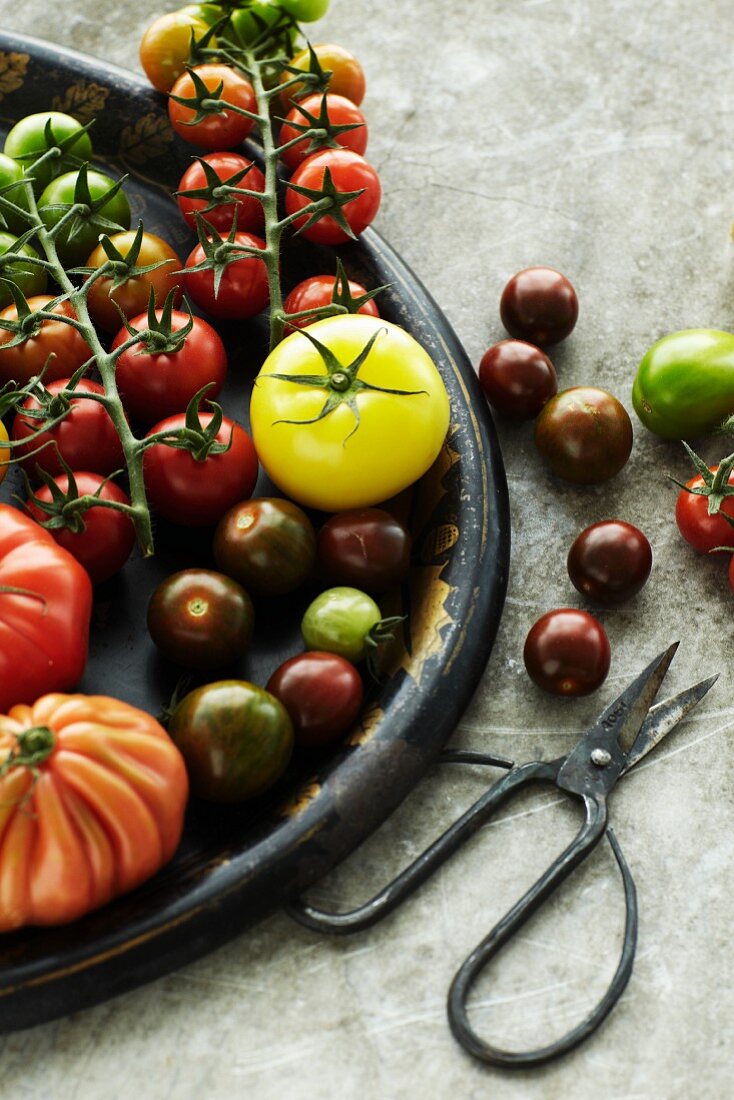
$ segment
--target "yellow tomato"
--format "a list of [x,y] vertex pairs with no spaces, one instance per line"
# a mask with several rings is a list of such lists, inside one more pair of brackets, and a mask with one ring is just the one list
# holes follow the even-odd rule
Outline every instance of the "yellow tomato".
[[[8,441],[8,434],[4,424],[0,420],[0,463],[5,463],[10,457],[10,449],[1,445]],[[0,465],[0,483],[3,480],[9,467],[5,465]]]
[[432,464],[441,449],[449,424],[449,401],[442,378],[428,353],[402,328],[368,315],[343,315],[324,319],[286,338],[267,358],[256,380],[251,402],[251,423],[254,441],[262,466],[280,489],[299,503],[329,512],[381,503],[417,480]]

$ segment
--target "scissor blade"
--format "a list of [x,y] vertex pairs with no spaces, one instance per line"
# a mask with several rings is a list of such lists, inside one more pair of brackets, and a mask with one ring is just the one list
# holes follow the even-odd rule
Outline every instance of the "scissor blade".
[[700,682],[672,697],[652,707],[628,755],[622,774],[625,774],[658,745],[685,716],[697,706],[718,679],[718,674]]
[[627,756],[631,749],[641,729],[670,664],[680,643],[675,642],[665,651],[653,660],[644,670],[605,710],[595,724],[595,728],[602,727],[615,737],[621,751]]

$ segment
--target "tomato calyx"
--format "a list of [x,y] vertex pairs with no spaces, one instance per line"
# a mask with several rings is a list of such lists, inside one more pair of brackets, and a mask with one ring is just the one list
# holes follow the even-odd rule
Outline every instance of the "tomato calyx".
[[[256,123],[262,120],[258,114],[226,100],[222,97],[225,82],[221,79],[211,91],[193,67],[186,65],[186,71],[191,79],[194,87],[194,95],[188,96],[169,95],[170,100],[195,112],[194,117],[188,120],[179,119],[178,124],[188,127],[196,126],[209,117],[222,114],[226,112],[240,115]],[[199,46],[204,41],[200,39]]]
[[15,737],[15,744],[6,758],[0,765],[0,776],[4,776],[12,769],[16,767],[26,767],[35,772],[40,764],[44,762],[51,754],[55,745],[55,738],[51,729],[45,726],[37,726],[20,731]]
[[81,267],[70,269],[71,274],[92,275],[96,278],[104,277],[110,279],[109,292],[117,290],[130,280],[143,276],[161,267],[171,263],[170,258],[162,259],[148,265],[138,265],[138,260],[145,235],[143,222],[140,221],[130,248],[124,257],[107,233],[102,235],[99,242],[109,259],[99,268]]
[[127,175],[115,181],[95,199],[91,194],[88,181],[89,164],[84,163],[79,170],[74,186],[73,203],[48,204],[44,210],[63,212],[63,216],[45,231],[50,240],[56,240],[62,232],[70,239],[76,236],[86,227],[105,232],[120,232],[125,230],[125,226],[111,220],[100,213],[101,209],[113,200],[127,180]]
[[226,183],[221,179],[211,164],[201,157],[192,158],[199,163],[203,171],[206,181],[204,186],[176,191],[174,195],[192,199],[206,200],[207,205],[197,212],[202,216],[211,211],[218,208],[221,204],[243,196],[262,199],[262,192],[257,190],[244,188],[238,186],[255,167],[254,161],[227,178]]
[[237,224],[237,210],[235,209],[232,227],[225,238],[204,219],[199,211],[195,211],[196,226],[199,243],[206,258],[199,263],[186,268],[184,273],[188,275],[200,272],[212,271],[214,276],[214,298],[218,297],[220,285],[224,274],[229,265],[244,258],[251,257],[264,258],[268,250],[256,246],[240,243],[236,239],[238,233]]
[[323,69],[318,57],[311,44],[308,42],[309,60],[308,68],[304,69],[288,64],[282,66],[283,73],[290,73],[294,78],[281,84],[281,92],[287,90],[289,86],[301,85],[291,98],[291,102],[295,102],[300,99],[319,91],[324,92],[328,90],[333,71]]
[[297,131],[297,136],[279,147],[277,151],[280,155],[285,150],[299,143],[308,137],[309,141],[306,156],[323,148],[339,148],[340,144],[336,139],[339,135],[352,130],[361,128],[365,125],[361,122],[337,124],[331,121],[328,111],[327,91],[323,91],[319,114],[315,115],[302,105],[298,107],[298,111],[307,121],[303,123],[276,116],[277,121],[287,125],[292,129]]
[[33,517],[40,526],[50,531],[68,530],[71,534],[83,534],[86,529],[84,514],[93,507],[101,506],[115,509],[129,515],[133,515],[133,510],[130,505],[107,499],[101,495],[105,487],[115,474],[111,475],[103,480],[93,494],[80,494],[74,473],[57,449],[58,459],[68,480],[65,492],[50,472],[37,467],[38,475],[51,494],[51,500],[41,499],[32,489],[27,474],[23,471],[27,500],[16,497],[20,504],[26,507],[29,500],[47,517],[44,521],[36,516]]
[[203,462],[211,455],[227,453],[232,447],[234,428],[230,432],[229,438],[226,443],[219,441],[217,437],[223,423],[223,409],[218,403],[207,399],[205,402],[212,414],[206,426],[201,423],[201,406],[206,394],[214,384],[209,382],[194,394],[186,409],[185,426],[179,430],[158,432],[147,436],[143,442],[145,449],[157,444],[188,451],[197,462]]
[[370,674],[374,680],[379,681],[381,677],[379,666],[379,652],[382,647],[393,640],[398,627],[407,619],[407,615],[385,617],[374,624],[364,639],[365,653],[365,663]]
[[720,515],[729,525],[734,527],[734,520],[721,509],[726,498],[734,496],[734,485],[728,482],[734,466],[734,453],[723,459],[715,470],[711,470],[707,464],[698,456],[686,442],[682,441],[683,446],[686,451],[703,483],[701,487],[691,487],[672,478],[670,479],[681,489],[691,494],[707,497],[708,515]]
[[[69,134],[64,138],[58,139],[53,132],[52,119],[48,118],[44,128],[44,139],[46,147],[41,155],[37,155],[37,150],[17,154],[14,158],[24,167],[24,176],[27,182],[33,182],[34,178],[32,174],[33,170],[42,164],[52,160],[58,160],[57,174],[67,171],[80,169],[85,162],[82,158],[76,157],[71,150],[96,122],[94,118],[85,125]],[[24,215],[29,216],[27,210]]]
[[294,233],[298,235],[309,229],[327,215],[352,239],[357,240],[356,236],[341,209],[365,192],[365,187],[351,192],[339,191],[333,181],[330,168],[326,166],[324,171],[321,188],[310,188],[288,181],[287,188],[311,200],[306,206],[284,219],[284,224],[303,218],[307,219]]
[[193,314],[185,298],[178,311],[188,313],[188,320],[178,329],[173,328],[172,319],[177,291],[173,288],[168,294],[158,316],[155,289],[150,287],[147,315],[147,329],[135,329],[121,312],[124,327],[132,339],[117,349],[121,353],[123,349],[133,345],[141,345],[137,354],[176,354],[184,347],[187,338],[194,328]]
[[350,282],[341,259],[337,257],[335,282],[333,286],[330,304],[283,314],[283,321],[293,329],[300,328],[290,322],[307,318],[314,320],[324,317],[342,314],[358,314],[364,305],[382,292],[390,288],[392,284],[385,284],[356,296],[352,293]]

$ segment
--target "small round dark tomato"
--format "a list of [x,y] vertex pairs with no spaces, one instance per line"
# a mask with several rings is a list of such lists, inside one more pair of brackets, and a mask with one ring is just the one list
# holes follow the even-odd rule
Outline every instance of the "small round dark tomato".
[[[183,276],[177,273],[182,266],[180,258],[167,242],[151,233],[144,233],[136,266],[161,265],[153,270],[127,280],[117,288],[113,289],[113,276],[95,279],[89,290],[87,301],[93,322],[108,332],[116,332],[120,326],[120,310],[128,320],[147,309],[151,288],[154,292],[156,305],[162,306],[170,291],[175,291],[174,304],[179,304],[182,294],[181,284]],[[127,257],[136,235],[134,231],[111,235],[111,242],[123,257]],[[85,265],[96,270],[109,262],[109,258],[101,244],[90,253]]]
[[631,453],[633,436],[630,418],[623,405],[609,392],[593,387],[573,387],[555,395],[544,406],[536,419],[534,437],[538,450],[554,474],[563,479],[578,484],[599,484],[616,475],[626,463]]
[[296,744],[303,747],[321,747],[332,743],[342,737],[356,719],[360,711],[363,698],[363,687],[360,675],[350,662],[333,653],[314,651],[297,655],[284,663],[272,674],[266,689],[282,702],[290,716],[293,723]]
[[[224,384],[227,368],[227,358],[224,344],[215,329],[201,318],[193,317],[193,326],[179,350],[168,352],[149,351],[143,344],[134,345],[122,353],[116,363],[117,383],[124,406],[129,415],[144,424],[149,424],[185,411],[192,398],[208,383],[212,386],[207,392],[208,399],[215,399]],[[175,310],[171,313],[171,329],[176,333],[189,323],[189,314]],[[148,316],[146,312],[129,320],[130,327],[138,332],[148,329]],[[116,349],[131,338],[127,328],[122,328],[113,341],[112,350]],[[160,319],[162,311],[157,309],[156,316]]]
[[[340,193],[363,192],[340,208],[340,212],[346,220],[353,234],[357,236],[372,222],[378,211],[381,199],[381,184],[376,170],[364,158],[348,149],[325,149],[310,156],[299,165],[290,180],[291,184],[317,191],[322,190],[326,169],[330,174],[334,187]],[[302,231],[301,235],[314,243],[333,245],[347,242],[351,238],[330,215],[326,214],[316,222]],[[285,200],[286,211],[289,215],[296,214],[313,200],[288,187]],[[305,216],[294,221],[294,228],[298,229],[308,221]]]
[[282,595],[297,589],[311,574],[316,560],[316,536],[310,520],[300,508],[288,500],[277,498],[259,498],[238,503],[223,516],[216,529],[214,540],[214,557],[219,568],[257,595]]
[[[254,316],[263,310],[268,303],[269,291],[266,265],[260,257],[243,255],[242,259],[236,259],[226,267],[216,293],[214,285],[214,273],[210,270],[195,272],[187,270],[184,277],[186,292],[197,305],[218,319],[244,319]],[[248,247],[265,248],[265,241],[253,234],[237,232],[234,243]],[[206,258],[201,245],[197,245],[186,260],[186,269],[197,266]]]
[[255,797],[270,788],[282,775],[292,755],[294,741],[292,723],[284,706],[269,692],[247,681],[223,680],[196,689],[185,696],[175,709],[168,725],[168,732],[184,757],[193,795],[218,803],[232,803]]
[[[312,47],[323,70],[332,72],[329,80],[328,91],[346,98],[358,106],[364,98],[366,87],[365,73],[360,63],[350,52],[338,45],[321,43]],[[281,98],[285,106],[290,107],[291,100],[303,95],[308,89],[304,83],[297,83],[281,92]],[[298,52],[289,62],[289,66],[306,71],[310,70],[310,52],[308,48]],[[293,73],[285,71],[281,79],[281,84],[293,78]]]
[[523,656],[526,669],[532,680],[544,690],[552,694],[566,696],[577,696],[589,694],[598,689],[608,674],[611,658],[609,640],[601,624],[585,611],[563,607],[545,614],[533,625],[526,638]]
[[[718,547],[734,546],[734,525],[728,522],[720,512],[734,520],[734,497],[728,497],[724,499],[719,513],[708,515],[708,496],[682,489],[678,495],[675,512],[676,522],[681,535],[697,552],[705,554],[713,551]],[[687,489],[700,489],[704,487],[703,478],[699,475],[686,482]],[[728,476],[728,483],[734,486],[734,471]],[[719,468],[715,466],[710,468],[714,474]]]
[[[0,327],[0,386],[12,380],[23,386],[33,377],[43,374],[44,383],[70,378],[80,366],[92,356],[91,349],[77,329],[61,320],[36,319],[25,325],[26,335],[21,343],[7,346],[14,338],[14,333]],[[73,309],[67,299],[51,306],[54,300],[51,296],[39,295],[27,299],[31,311],[47,310],[60,318],[76,318]],[[17,308],[12,304],[0,312],[0,320],[18,321]]]
[[[337,278],[331,275],[317,275],[304,280],[291,290],[284,303],[284,311],[288,314],[294,314],[303,311],[331,305]],[[374,299],[370,299],[359,308],[358,314],[380,317],[379,311]],[[348,280],[349,291],[355,299],[367,293],[366,287],[354,281]],[[320,317],[304,317],[287,322],[290,327],[303,329]]]
[[[205,35],[208,29],[207,23],[196,13],[183,10],[163,14],[147,28],[141,41],[139,53],[141,65],[152,85],[160,92],[169,92],[177,80],[185,71],[185,66],[190,57],[191,37],[192,30],[197,41]],[[210,39],[209,46],[214,48],[216,41]]]
[[187,668],[204,671],[220,668],[237,660],[245,653],[251,641],[254,619],[252,600],[236,581],[214,571],[193,568],[181,571],[167,578],[154,591],[148,606],[147,623],[151,638],[164,657]]
[[[39,196],[53,177],[67,170],[72,162],[89,162],[92,157],[92,144],[89,133],[83,131],[82,124],[70,115],[56,111],[45,111],[26,116],[18,121],[8,133],[4,147],[5,154],[21,163],[24,168],[29,169],[35,161],[58,142],[64,142],[73,139],[65,148],[65,156],[47,160],[32,170],[33,190]],[[49,123],[53,142],[48,141],[47,128]],[[13,194],[12,201],[17,201]]]
[[579,592],[600,604],[613,606],[631,599],[644,587],[652,569],[652,549],[646,536],[635,526],[620,520],[608,520],[598,522],[584,529],[573,542],[568,555],[567,566],[570,579]]
[[379,508],[368,508],[335,514],[319,531],[317,542],[318,561],[323,575],[335,584],[349,586],[378,593],[402,581],[407,575],[410,565],[412,539],[405,526],[389,513]]
[[[162,443],[153,444],[145,451],[143,467],[146,488],[150,504],[164,518],[174,523],[189,526],[214,525],[234,503],[250,496],[257,480],[258,460],[252,441],[246,431],[232,420],[224,417],[216,437],[218,443],[232,443],[228,450],[208,455],[200,460],[187,450]],[[155,425],[148,434],[179,431],[186,427],[186,414],[182,413],[167,418]],[[207,428],[214,414],[200,413],[200,423]]]
[[339,655],[352,662],[360,661],[368,655],[373,629],[380,624],[382,617],[379,607],[369,595],[352,587],[338,586],[323,592],[312,601],[303,617],[301,627],[303,639],[308,650],[322,650]]
[[[217,151],[236,147],[249,135],[254,125],[253,119],[234,111],[225,109],[209,114],[195,123],[196,110],[176,102],[173,97],[196,98],[196,90],[190,73],[186,72],[179,77],[171,90],[168,106],[168,112],[173,127],[177,134],[186,141],[200,147]],[[195,66],[193,71],[211,93],[223,85],[219,97],[233,106],[252,113],[257,112],[257,103],[252,84],[243,76],[227,65],[214,63]]]
[[[101,229],[95,218],[80,214],[78,218],[67,224],[55,236],[55,245],[60,261],[67,267],[83,264],[97,244]],[[70,171],[56,178],[45,188],[38,201],[39,214],[47,230],[52,230],[76,201],[76,189],[79,171]],[[131,216],[130,205],[122,189],[103,202],[96,214],[124,230],[129,228]],[[94,202],[100,201],[113,185],[115,181],[101,172],[90,169],[87,173],[87,182],[90,196]]]
[[513,337],[543,346],[558,343],[569,335],[575,326],[578,315],[578,300],[572,284],[562,273],[550,267],[536,266],[522,270],[511,278],[503,290],[500,303],[500,313],[503,324]]
[[[361,155],[365,153],[368,141],[368,131],[365,118],[360,109],[350,100],[343,96],[332,94],[316,93],[301,100],[288,113],[279,133],[279,144],[284,145],[296,139],[301,132],[291,124],[312,125],[304,111],[316,119],[320,117],[324,101],[329,122],[334,126],[349,125],[356,128],[339,133],[334,140],[341,146]],[[301,141],[297,141],[281,153],[281,160],[292,171],[315,151],[310,138],[304,137]]]
[[264,216],[261,202],[253,196],[247,194],[222,196],[222,201],[204,213],[205,208],[210,204],[208,199],[188,196],[184,192],[206,188],[207,182],[202,160],[213,169],[222,184],[227,184],[231,177],[246,170],[246,175],[235,185],[238,190],[264,192],[265,180],[261,171],[250,159],[236,153],[223,151],[212,153],[193,161],[181,178],[177,194],[178,205],[184,218],[192,228],[196,228],[196,212],[202,213],[204,219],[220,233],[227,233],[232,227],[236,212],[238,231],[257,231],[262,227]]
[[[64,473],[61,458],[73,470],[83,470],[108,476],[125,465],[121,442],[106,408],[95,399],[85,399],[83,394],[104,395],[103,386],[83,377],[75,383],[75,392],[82,395],[67,399],[58,399],[58,395],[70,384],[70,378],[48,383],[46,389],[50,399],[47,408],[47,419],[60,415],[68,403],[68,412],[58,423],[16,449],[15,454],[20,458],[29,475],[38,467],[54,475]],[[36,396],[30,395],[23,401],[13,422],[12,439],[20,443],[38,431],[43,422],[25,415],[24,410],[40,410],[42,406]]]
[[[87,571],[93,584],[100,584],[117,573],[129,558],[135,543],[135,530],[130,516],[114,508],[97,505],[89,508],[83,515],[84,530],[77,533],[65,528],[50,531],[54,539],[74,556]],[[79,496],[92,495],[121,504],[130,505],[130,500],[126,493],[115,484],[94,473],[74,471],[74,476]],[[48,517],[32,500],[25,505],[32,516],[41,521]],[[35,494],[42,501],[51,503],[52,495],[48,485],[42,485]],[[53,479],[62,492],[68,492],[69,480],[67,475],[59,475]]]
[[519,340],[505,340],[494,345],[487,350],[481,360],[479,370],[479,380],[489,403],[502,414],[519,419],[534,419],[546,403],[557,391],[557,374],[551,361],[538,347]]
[[[0,268],[0,276],[18,287],[26,297],[43,294],[47,285],[46,271],[31,261],[39,259],[38,252],[30,244],[26,243],[18,247],[18,238],[10,233],[0,231],[0,256],[8,252],[20,254],[28,259],[15,261]],[[0,308],[4,308],[14,302],[10,288],[4,282],[0,282]]]

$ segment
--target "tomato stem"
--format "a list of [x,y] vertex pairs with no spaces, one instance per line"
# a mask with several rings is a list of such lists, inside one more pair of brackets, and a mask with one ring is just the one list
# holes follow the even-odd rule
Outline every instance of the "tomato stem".
[[12,769],[16,767],[27,767],[34,770],[49,757],[55,746],[55,736],[49,727],[41,726],[23,730],[16,735],[16,744],[0,766],[0,776],[4,776]]

